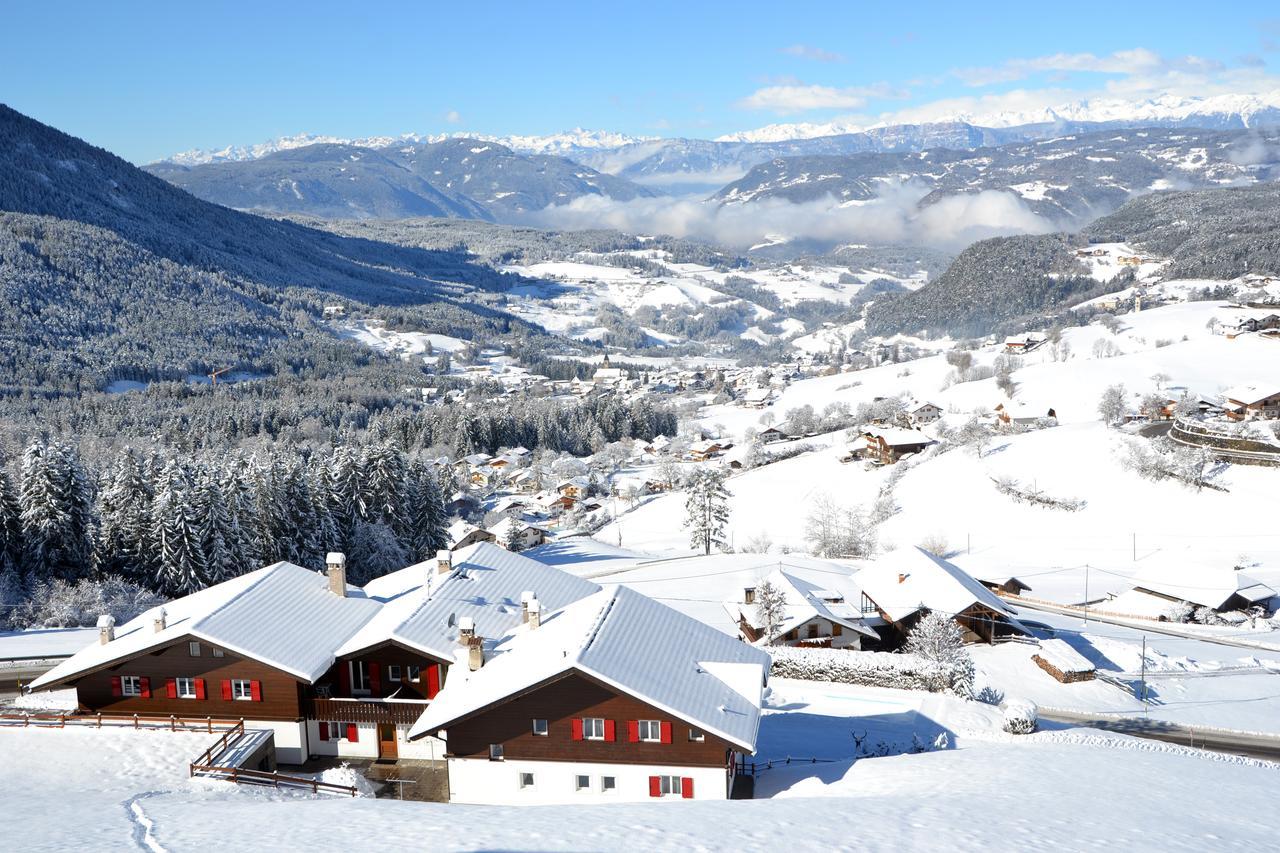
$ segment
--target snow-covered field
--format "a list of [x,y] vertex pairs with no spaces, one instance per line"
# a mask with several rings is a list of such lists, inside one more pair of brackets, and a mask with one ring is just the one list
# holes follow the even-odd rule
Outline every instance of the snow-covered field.
[[[1266,849],[1275,841],[1271,806],[1280,771],[1273,766],[1117,736],[1068,729],[1015,738],[998,731],[999,711],[983,705],[927,694],[777,680],[762,724],[760,758],[775,764],[758,779],[758,800],[721,802],[671,801],[610,806],[554,807],[465,807],[385,800],[335,798],[240,788],[221,782],[187,779],[186,761],[205,747],[208,735],[145,731],[0,729],[0,780],[15,847],[24,851],[269,849],[292,850],[364,849],[388,839],[423,838],[440,850],[826,850],[851,846],[873,850],[988,850],[995,844],[1014,849]],[[853,760],[855,732],[871,749],[882,743],[909,750],[915,734],[929,751]],[[931,747],[945,733],[944,748]]]

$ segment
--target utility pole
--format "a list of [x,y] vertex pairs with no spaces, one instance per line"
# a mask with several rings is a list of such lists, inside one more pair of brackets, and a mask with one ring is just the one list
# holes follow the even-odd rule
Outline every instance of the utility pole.
[[1142,699],[1144,707],[1144,713],[1147,709],[1147,700],[1148,694],[1145,676],[1146,668],[1146,640],[1145,633],[1142,637],[1142,644],[1141,679]]
[[971,533],[966,532],[966,555],[971,554]]
[[1136,532],[1131,534],[1132,538],[1132,558],[1136,563]]
[[1085,568],[1084,601],[1083,605],[1084,611],[1084,621],[1087,625],[1088,617],[1089,589],[1089,565],[1087,562]]

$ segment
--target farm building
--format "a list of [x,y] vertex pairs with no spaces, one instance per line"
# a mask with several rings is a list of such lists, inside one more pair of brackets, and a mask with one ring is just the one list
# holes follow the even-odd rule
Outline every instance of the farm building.
[[[758,586],[745,587],[740,595],[725,603],[725,610],[738,626],[743,640],[761,645],[775,644],[859,649],[863,640],[878,641],[879,636],[863,622],[861,608],[862,593],[849,576],[829,578],[820,584],[780,566],[766,576]],[[766,584],[782,595],[785,603],[774,624],[769,626],[760,612],[757,591]]]
[[1093,680],[1096,673],[1094,665],[1061,639],[1041,640],[1038,650],[1032,655],[1032,659],[1039,667],[1061,683],[1070,683]]

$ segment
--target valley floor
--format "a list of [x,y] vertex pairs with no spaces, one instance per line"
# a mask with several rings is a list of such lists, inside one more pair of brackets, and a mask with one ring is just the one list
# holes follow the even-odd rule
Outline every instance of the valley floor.
[[[372,799],[327,798],[232,787],[226,783],[186,778],[186,762],[208,739],[200,734],[142,731],[0,729],[0,777],[14,846],[25,851],[204,850],[243,844],[272,849],[366,848],[375,840],[429,839],[435,849],[630,850],[812,850],[848,847],[876,850],[912,850],[1257,849],[1273,843],[1272,799],[1280,775],[1278,766],[1073,728],[1014,738],[999,731],[999,712],[990,706],[922,693],[775,679],[762,727],[758,760],[774,764],[758,778],[756,801],[652,803],[571,807],[467,807]],[[855,733],[869,746],[911,750],[914,735],[927,751],[853,760]]]

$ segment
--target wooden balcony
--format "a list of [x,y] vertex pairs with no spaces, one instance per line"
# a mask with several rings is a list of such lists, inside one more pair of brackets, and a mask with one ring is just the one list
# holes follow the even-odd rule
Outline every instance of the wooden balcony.
[[399,725],[410,725],[418,719],[430,703],[425,700],[393,700],[356,698],[350,699],[317,697],[310,700],[311,708],[307,716],[320,721],[366,723],[393,723]]

